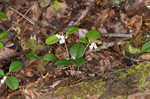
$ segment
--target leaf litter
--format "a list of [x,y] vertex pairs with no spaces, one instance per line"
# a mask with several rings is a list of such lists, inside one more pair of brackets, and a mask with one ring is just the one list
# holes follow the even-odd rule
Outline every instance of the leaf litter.
[[[4,70],[4,72],[8,72],[8,67],[11,62],[15,60],[19,60],[23,61],[24,65],[20,71],[13,74],[19,79],[20,85],[18,90],[14,91],[10,90],[4,85],[2,90],[0,92],[0,97],[4,97],[12,99],[19,99],[20,96],[23,99],[36,99],[39,97],[47,97],[47,93],[48,94],[58,89],[63,86],[67,86],[77,84],[83,82],[88,82],[88,80],[98,78],[103,78],[107,83],[107,90],[111,92],[110,96],[114,96],[118,91],[119,94],[119,84],[116,88],[109,86],[113,83],[117,82],[117,84],[122,83],[116,79],[117,75],[112,73],[113,72],[123,70],[131,67],[137,63],[142,64],[150,60],[150,56],[149,53],[141,53],[137,55],[134,55],[126,51],[124,47],[127,42],[131,42],[131,52],[135,48],[140,48],[145,42],[149,41],[149,37],[148,39],[150,25],[149,24],[149,0],[122,0],[121,4],[115,3],[114,4],[114,0],[75,0],[58,0],[59,4],[61,7],[57,10],[50,6],[54,5],[55,0],[45,0],[33,1],[27,0],[13,1],[8,0],[6,1],[0,1],[0,11],[5,12],[8,16],[8,20],[4,19],[0,20],[0,32],[8,32],[8,39],[3,41],[4,45],[12,44],[10,47],[6,46],[0,50],[0,68]],[[57,58],[62,59],[67,59],[69,56],[67,50],[71,48],[71,46],[79,41],[79,38],[87,38],[86,35],[89,30],[97,30],[101,35],[101,39],[91,43],[97,45],[97,48],[94,50],[90,50],[90,48],[87,48],[84,56],[85,62],[81,67],[76,67],[73,65],[66,67],[57,67],[53,61],[49,62],[45,60],[31,60],[26,58],[25,55],[32,51],[38,55],[38,59],[43,58],[41,57],[48,53],[53,53]],[[45,43],[45,39],[50,35],[54,34],[58,34],[62,35],[70,26],[75,26],[80,29],[74,33],[64,40],[66,44],[54,44],[48,47]],[[98,99],[99,96],[96,94],[92,95],[86,94],[87,99]],[[47,99],[59,99],[59,98],[51,96]],[[62,99],[66,98],[62,96],[58,96]],[[133,80],[134,79],[131,77],[127,78]],[[109,77],[104,75],[109,74]]]

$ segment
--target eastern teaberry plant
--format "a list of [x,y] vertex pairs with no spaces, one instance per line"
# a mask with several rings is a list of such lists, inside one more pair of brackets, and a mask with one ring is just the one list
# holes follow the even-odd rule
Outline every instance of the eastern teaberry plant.
[[[86,48],[84,45],[88,44],[86,45],[92,44],[89,47],[92,51],[93,47],[95,50],[97,47],[96,43],[92,42],[95,40],[100,39],[100,33],[98,31],[94,30],[89,30],[91,31],[88,31],[86,35],[87,36],[87,40],[86,38],[82,38],[78,39],[84,44],[79,43],[75,44],[70,48],[69,53],[71,57],[72,58],[64,59],[57,59],[55,55],[54,57],[54,54],[46,54],[44,57],[44,59],[49,61],[52,60],[56,61],[55,64],[57,66],[67,66],[75,64],[73,65],[77,66],[78,66],[78,67],[83,65],[85,61],[83,57],[86,49],[88,46]],[[68,36],[76,32],[78,32],[79,28],[77,27],[69,27],[67,31],[66,30],[66,35],[62,35],[56,34],[50,35],[45,41],[45,42],[47,45],[51,45],[56,43],[59,42],[61,44],[65,43],[65,38],[66,40]]]
[[10,75],[10,73],[15,72],[21,69],[23,65],[24,64],[20,61],[14,61],[10,64],[9,71],[6,75],[2,69],[0,69],[0,78],[2,78],[0,82],[0,88],[6,81],[6,85],[9,86],[7,87],[13,90],[15,90],[19,88],[19,80],[15,77]]

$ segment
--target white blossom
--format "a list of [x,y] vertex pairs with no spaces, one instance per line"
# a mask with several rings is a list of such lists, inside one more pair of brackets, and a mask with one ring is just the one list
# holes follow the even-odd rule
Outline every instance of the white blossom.
[[2,80],[0,82],[0,86],[4,84],[6,80],[7,76],[4,76]]
[[73,57],[72,55],[71,59],[75,59],[74,55]]
[[91,50],[96,49],[97,49],[97,47],[96,43],[92,43],[89,47]]
[[56,36],[59,40],[60,38],[59,43],[61,44],[65,43],[65,37],[62,35],[60,35],[56,34]]

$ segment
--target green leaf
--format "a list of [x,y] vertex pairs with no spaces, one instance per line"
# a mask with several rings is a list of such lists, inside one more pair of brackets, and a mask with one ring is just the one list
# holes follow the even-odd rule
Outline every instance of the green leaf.
[[32,49],[34,51],[38,49],[44,48],[44,46],[39,44],[38,44],[36,40],[32,40],[30,39],[28,40],[27,40],[26,44],[28,48]]
[[0,77],[3,77],[4,75],[4,73],[2,69],[0,69]]
[[80,42],[87,44],[88,42],[88,40],[84,38],[80,38],[80,40],[79,38]]
[[89,32],[88,30],[87,37],[89,41],[100,39],[100,33],[95,30],[90,30]]
[[15,90],[19,88],[19,82],[17,78],[13,76],[8,76],[6,79],[6,83],[9,88],[13,90]]
[[72,60],[59,59],[61,60],[57,60],[55,63],[56,66],[66,66],[73,65],[73,64]]
[[83,44],[77,43],[78,44],[74,44],[70,49],[70,53],[71,57],[76,59],[82,57],[84,53],[85,47]]
[[127,43],[124,47],[126,51],[130,53],[131,54],[137,54],[141,53],[141,52],[140,48],[135,48],[129,43]]
[[0,48],[3,48],[4,46],[2,42],[0,42]]
[[9,71],[10,72],[14,72],[22,68],[23,64],[21,61],[14,61],[10,64]]
[[51,45],[56,43],[60,40],[55,36],[57,35],[52,35],[48,37],[45,42],[47,45]]
[[114,3],[119,4],[123,3],[122,2],[122,0],[114,0]]
[[8,33],[4,32],[0,33],[0,40],[3,40],[7,38],[8,37]]
[[141,46],[143,47],[141,48],[142,52],[150,52],[150,41],[147,42]]
[[26,54],[26,57],[30,59],[40,60],[39,59],[41,58],[38,56],[33,52]]
[[57,59],[55,55],[53,54],[47,54],[44,56],[44,60],[50,61],[55,60],[56,62]]
[[7,18],[9,17],[3,12],[0,12],[0,19]]
[[79,58],[74,60],[73,59],[73,63],[78,67],[83,65],[85,61],[83,58]]
[[77,27],[69,27],[67,31],[66,32],[67,36],[68,35],[74,34],[73,33],[78,31],[80,29]]

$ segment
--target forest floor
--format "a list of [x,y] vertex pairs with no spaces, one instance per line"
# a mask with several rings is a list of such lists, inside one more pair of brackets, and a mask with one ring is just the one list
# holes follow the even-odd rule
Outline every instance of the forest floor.
[[[5,13],[9,18],[0,19],[0,33],[4,32],[8,33],[8,37],[4,40],[2,40],[4,47],[0,49],[0,68],[7,74],[15,77],[19,79],[19,88],[15,90],[10,89],[6,84],[0,85],[0,99],[52,99],[150,99],[150,95],[149,91],[150,87],[150,75],[149,77],[150,69],[150,41],[150,0],[0,0],[0,11]],[[52,53],[58,59],[70,59],[70,50],[73,44],[79,43],[87,47],[86,48],[83,57],[85,61],[81,66],[76,66],[72,64],[68,66],[57,66],[55,61],[45,61],[43,58],[45,54]],[[51,34],[57,34],[66,36],[66,33],[69,27],[78,27],[79,30],[65,38],[65,43],[61,44],[58,42],[48,46],[45,41]],[[93,41],[98,47],[94,49],[90,48],[91,43],[85,44],[78,39],[83,38],[87,38],[87,32],[91,30],[95,30],[100,34],[100,38]],[[19,70],[13,73],[8,73],[10,64],[15,60],[23,62],[23,67]],[[26,55],[32,52],[35,54],[28,57]]]

